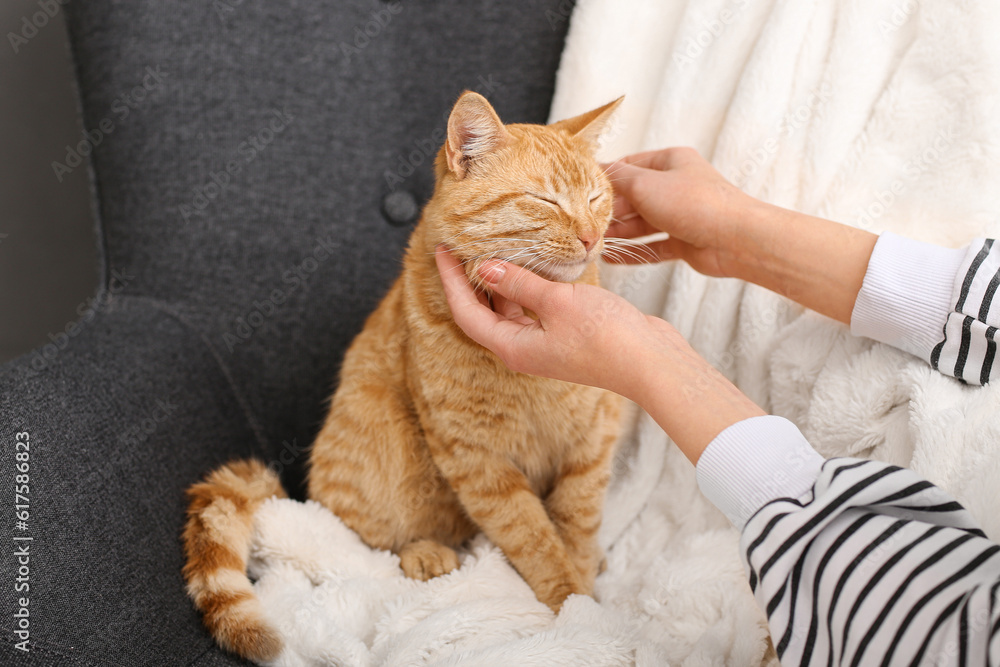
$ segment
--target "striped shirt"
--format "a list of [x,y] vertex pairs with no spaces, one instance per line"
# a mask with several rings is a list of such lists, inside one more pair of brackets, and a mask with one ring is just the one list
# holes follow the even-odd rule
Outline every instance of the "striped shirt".
[[[880,462],[845,458],[825,460],[815,452],[795,425],[781,417],[767,416],[740,421],[723,431],[703,453],[696,467],[701,490],[742,531],[741,553],[755,599],[767,614],[774,646],[783,665],[927,665],[1000,666],[1000,546],[988,539],[960,503],[912,471]],[[993,303],[1000,280],[1000,248],[982,238],[963,250],[947,250],[884,233],[877,242],[852,319],[852,332],[886,342],[926,359],[935,368],[968,384],[984,384],[996,376],[994,337],[1000,316],[1000,306]]]
[[1000,244],[995,244],[993,239],[977,239],[964,249],[952,250],[910,240],[885,232],[877,242],[852,316],[851,333],[888,343],[928,361],[933,368],[970,384],[985,384],[1000,375],[1000,362],[995,365],[997,329],[1000,325],[1000,299],[995,298],[1000,282]]
[[972,384],[987,384],[1000,370],[1000,363],[995,369],[993,364],[996,352],[996,342],[995,337],[1000,319],[1000,299],[995,302],[994,297],[1000,282],[1000,246],[994,248],[994,239],[978,239],[970,247],[960,269],[955,286],[955,308],[951,311],[943,328],[944,337],[933,349],[930,358],[931,365],[936,369]]

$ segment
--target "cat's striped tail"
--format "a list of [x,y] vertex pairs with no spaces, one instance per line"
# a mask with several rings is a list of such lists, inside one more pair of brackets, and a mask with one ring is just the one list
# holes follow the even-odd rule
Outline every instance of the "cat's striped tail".
[[255,512],[262,502],[273,496],[287,497],[277,476],[258,460],[231,462],[211,473],[205,481],[192,485],[187,492],[189,503],[183,537],[186,561],[183,571],[188,593],[203,616],[204,623],[219,645],[227,650],[260,663],[274,658],[282,651],[282,641],[277,631],[265,619],[261,602],[256,596],[246,572]]

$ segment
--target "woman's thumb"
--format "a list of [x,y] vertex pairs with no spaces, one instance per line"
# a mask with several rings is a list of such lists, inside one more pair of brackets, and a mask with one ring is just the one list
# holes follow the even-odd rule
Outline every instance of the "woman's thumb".
[[612,182],[615,191],[619,194],[631,200],[631,195],[637,179],[646,174],[649,170],[644,168],[630,163],[623,159],[612,164],[606,171]]
[[552,282],[547,280],[528,270],[508,262],[490,260],[482,265],[478,272],[481,278],[491,291],[496,292],[514,303],[537,312],[543,309],[546,294],[553,286]]

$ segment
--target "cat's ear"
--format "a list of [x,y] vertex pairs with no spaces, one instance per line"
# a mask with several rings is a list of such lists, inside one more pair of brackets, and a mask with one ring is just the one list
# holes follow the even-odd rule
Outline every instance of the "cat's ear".
[[603,106],[574,117],[553,123],[550,127],[565,131],[571,135],[581,139],[596,149],[600,137],[607,128],[611,116],[624,100],[623,96]]
[[509,134],[493,108],[483,96],[471,91],[465,91],[456,103],[449,116],[445,149],[448,167],[459,178],[464,178],[470,166],[483,157],[505,144],[509,138]]

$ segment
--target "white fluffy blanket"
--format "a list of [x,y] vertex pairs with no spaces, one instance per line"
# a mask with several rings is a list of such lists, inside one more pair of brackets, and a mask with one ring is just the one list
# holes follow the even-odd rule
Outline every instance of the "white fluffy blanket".
[[[667,145],[693,145],[747,192],[781,205],[879,231],[886,230],[955,247],[978,235],[999,234],[1000,193],[1000,6],[992,0],[578,0],[559,76],[552,118],[568,117],[626,93],[626,102],[603,150],[605,158]],[[766,652],[766,625],[750,594],[737,553],[738,535],[697,490],[692,468],[647,416],[637,413],[616,462],[601,538],[608,551],[608,569],[598,580],[596,599],[572,597],[557,618],[538,602],[496,548],[480,537],[465,555],[460,570],[425,584],[404,579],[394,555],[371,550],[329,513],[314,504],[272,500],[259,511],[251,570],[268,613],[288,640],[278,665],[758,665]],[[672,321],[698,350],[769,411],[793,419],[823,455],[868,456],[911,466],[963,501],[994,539],[1000,539],[1000,387],[970,388],[932,372],[925,363],[880,344],[852,338],[846,328],[762,290],[736,281],[705,279],[681,265],[608,270],[609,285],[644,309]]]

